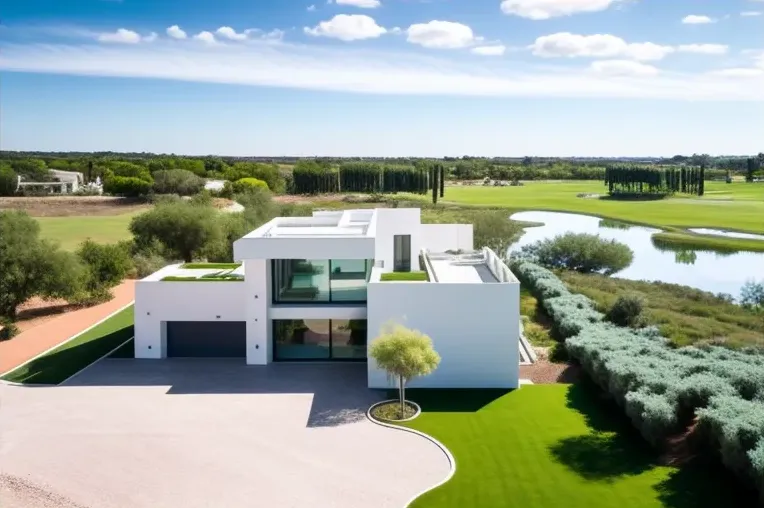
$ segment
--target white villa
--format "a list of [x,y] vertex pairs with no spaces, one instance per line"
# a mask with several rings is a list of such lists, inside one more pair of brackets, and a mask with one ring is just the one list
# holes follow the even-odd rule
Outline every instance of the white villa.
[[[385,388],[393,386],[367,355],[367,346],[389,323],[401,324],[429,335],[442,359],[437,371],[410,384],[414,387],[449,388],[518,388],[520,355],[519,282],[502,261],[490,248],[474,252],[472,224],[421,224],[419,209],[382,208],[336,211],[315,211],[312,217],[277,218],[234,242],[234,258],[242,265],[232,269],[169,266],[136,283],[135,298],[135,358],[200,357],[236,357],[253,366],[277,362],[368,362],[368,387]],[[388,272],[416,272],[423,280],[403,281]]]

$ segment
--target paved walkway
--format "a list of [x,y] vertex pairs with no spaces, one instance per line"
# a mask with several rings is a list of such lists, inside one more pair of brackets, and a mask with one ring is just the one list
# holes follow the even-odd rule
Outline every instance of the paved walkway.
[[65,313],[24,332],[10,340],[0,342],[0,374],[7,372],[45,351],[59,344],[103,319],[112,313],[130,303],[134,298],[134,280],[126,280],[111,291],[115,298],[106,303]]
[[445,478],[450,466],[442,450],[423,437],[372,423],[365,418],[365,409],[382,394],[367,389],[365,364],[281,364],[248,367],[238,360],[103,360],[61,386],[48,388],[1,386],[3,435],[0,441],[0,492],[14,492],[7,498],[24,508],[44,507],[49,498],[67,508],[216,508],[220,507],[337,508],[402,508],[409,498]]

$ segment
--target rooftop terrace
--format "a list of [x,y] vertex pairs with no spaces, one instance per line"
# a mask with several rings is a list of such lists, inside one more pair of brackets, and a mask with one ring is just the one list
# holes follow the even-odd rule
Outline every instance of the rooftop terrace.
[[519,282],[494,252],[489,249],[479,251],[455,254],[449,253],[424,253],[425,263],[431,282],[450,283],[504,283]]
[[245,236],[250,238],[255,237],[280,237],[284,238],[297,237],[357,237],[366,236],[369,231],[369,227],[373,220],[375,211],[370,210],[318,211],[313,212],[313,217],[281,217],[273,220],[264,226]]

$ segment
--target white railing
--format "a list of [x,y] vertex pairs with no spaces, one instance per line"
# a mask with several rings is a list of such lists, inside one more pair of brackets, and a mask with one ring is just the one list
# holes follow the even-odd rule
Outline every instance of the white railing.
[[512,283],[518,283],[518,280],[507,266],[502,259],[497,256],[496,253],[489,248],[484,247],[482,252],[485,254],[485,262],[491,272],[499,282]]

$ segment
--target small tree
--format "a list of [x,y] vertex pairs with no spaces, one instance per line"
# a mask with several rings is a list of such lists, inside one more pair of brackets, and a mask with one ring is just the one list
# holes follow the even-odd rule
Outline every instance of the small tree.
[[126,245],[122,244],[98,244],[89,239],[80,245],[77,254],[87,268],[88,276],[84,286],[94,299],[108,298],[108,290],[121,282],[133,267],[131,257]]
[[426,335],[416,330],[409,329],[400,325],[393,325],[385,330],[380,336],[373,340],[370,346],[369,354],[388,375],[389,379],[398,381],[401,415],[404,415],[405,401],[405,385],[412,379],[432,373],[437,367],[440,362],[440,356],[433,348],[431,339]]

